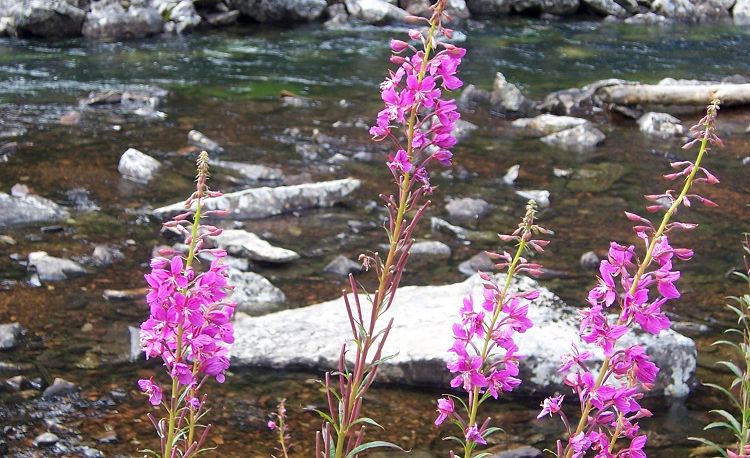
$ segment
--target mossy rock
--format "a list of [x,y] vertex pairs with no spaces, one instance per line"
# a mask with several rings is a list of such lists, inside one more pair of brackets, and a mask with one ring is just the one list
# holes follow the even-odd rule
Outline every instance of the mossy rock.
[[626,171],[625,167],[619,164],[613,163],[600,163],[598,164],[587,165],[582,168],[575,171],[567,185],[568,190],[576,192],[591,192],[593,193],[606,191],[612,187],[614,183],[624,175]]

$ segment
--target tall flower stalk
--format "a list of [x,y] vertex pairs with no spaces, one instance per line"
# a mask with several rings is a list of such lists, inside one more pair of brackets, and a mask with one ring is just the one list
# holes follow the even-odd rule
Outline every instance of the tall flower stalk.
[[724,458],[750,458],[750,261],[748,257],[750,253],[750,239],[746,233],[743,244],[745,267],[744,272],[735,272],[748,286],[748,292],[741,296],[730,297],[731,303],[726,305],[737,317],[737,326],[728,328],[725,333],[740,337],[733,339],[728,338],[716,341],[713,345],[720,345],[730,348],[736,358],[737,363],[730,360],[721,361],[717,363],[730,370],[734,377],[729,387],[708,383],[704,385],[714,388],[725,395],[731,406],[729,410],[723,409],[716,409],[711,411],[718,419],[706,426],[704,430],[719,428],[728,430],[734,437],[734,444],[728,449],[717,444],[707,439],[695,437],[691,438],[711,447]]
[[[501,285],[495,277],[481,273],[484,286],[481,308],[476,311],[474,306],[475,298],[472,291],[464,298],[460,313],[460,321],[453,325],[454,344],[449,351],[456,357],[447,366],[451,373],[456,374],[450,383],[453,388],[461,388],[467,393],[467,399],[452,395],[447,395],[437,401],[439,415],[435,421],[436,426],[448,420],[460,429],[462,437],[450,436],[446,439],[458,442],[463,449],[463,458],[470,458],[477,445],[486,445],[488,437],[501,429],[490,425],[490,417],[478,424],[479,407],[491,397],[497,399],[502,392],[509,392],[520,385],[518,347],[514,340],[515,334],[523,333],[533,325],[527,317],[529,303],[539,296],[538,291],[511,292],[512,281],[517,274],[525,273],[534,275],[540,273],[541,265],[528,262],[523,256],[525,251],[542,252],[549,241],[532,239],[537,235],[551,233],[535,223],[536,204],[532,199],[527,206],[525,216],[513,234],[500,236],[504,242],[517,242],[516,253],[487,253],[494,259],[501,261],[495,267],[508,270]],[[460,413],[456,410],[454,400],[458,401],[464,409]],[[474,457],[488,456],[486,452]]]
[[[683,177],[681,191],[669,190],[662,194],[645,196],[650,203],[647,207],[648,212],[665,212],[657,227],[642,216],[626,212],[627,219],[635,223],[634,230],[646,249],[640,258],[634,245],[624,246],[611,241],[608,258],[600,263],[598,283],[588,294],[589,307],[581,313],[580,337],[586,343],[596,346],[604,352],[604,359],[596,376],[584,363],[593,355],[574,346],[572,352],[564,357],[560,372],[567,373],[564,381],[579,397],[581,416],[577,423],[570,423],[560,408],[561,397],[545,399],[541,415],[559,415],[567,431],[567,440],[557,442],[557,457],[580,458],[592,450],[597,458],[624,457],[645,457],[646,436],[639,433],[638,419],[652,415],[637,402],[653,387],[659,368],[652,362],[643,346],[619,347],[620,339],[632,328],[640,327],[645,332],[657,335],[672,324],[661,308],[666,301],[680,298],[680,292],[674,284],[682,275],[673,266],[674,261],[691,259],[693,251],[687,248],[672,248],[668,236],[672,231],[695,229],[696,224],[671,221],[681,206],[689,207],[695,202],[714,207],[714,202],[691,192],[695,183],[717,184],[719,180],[703,167],[702,163],[710,145],[723,145],[716,133],[715,123],[718,110],[718,100],[708,106],[706,116],[691,129],[694,139],[682,147],[686,149],[697,143],[700,145],[696,160],[671,163],[676,172],[664,176],[669,182]],[[614,452],[619,439],[627,440],[628,446]],[[610,317],[616,303],[619,309],[615,319]]]
[[[201,420],[205,413],[206,395],[200,393],[207,380],[212,377],[222,384],[229,365],[227,345],[234,341],[231,319],[236,305],[224,301],[232,287],[227,284],[227,266],[221,263],[226,253],[223,249],[204,249],[204,236],[218,236],[222,229],[201,223],[202,218],[224,215],[222,210],[205,211],[205,199],[219,197],[221,193],[209,190],[206,182],[209,176],[207,152],[202,152],[197,161],[196,191],[185,201],[186,212],[176,216],[163,226],[175,229],[184,235],[188,250],[185,256],[175,250],[167,249],[151,260],[151,272],[145,276],[149,289],[147,300],[151,315],[141,326],[141,344],[147,359],[161,357],[171,382],[171,388],[165,394],[154,378],[139,380],[138,384],[153,406],[162,406],[166,415],[158,420],[149,412],[148,417],[153,424],[160,439],[160,452],[147,451],[163,458],[196,456],[203,451],[211,425],[202,425]],[[197,255],[204,251],[215,257],[210,265],[198,274],[193,266]]]
[[[393,318],[384,325],[378,321],[391,306],[408,259],[415,228],[430,202],[425,197],[433,192],[428,169],[436,162],[445,166],[451,166],[452,154],[449,150],[457,142],[452,132],[459,115],[454,101],[442,98],[443,92],[458,89],[462,84],[456,71],[466,50],[440,40],[452,37],[452,31],[444,27],[446,0],[439,0],[433,7],[430,19],[412,18],[416,22],[423,21],[428,26],[426,31],[414,29],[409,31],[409,38],[421,45],[419,49],[405,41],[391,40],[392,62],[398,66],[381,85],[381,97],[386,107],[378,113],[376,125],[369,130],[375,141],[391,140],[396,147],[387,164],[398,190],[395,195],[382,196],[389,214],[385,228],[390,245],[385,260],[376,253],[361,256],[366,269],[372,268],[378,277],[377,288],[371,295],[359,296],[360,288],[352,276],[348,277],[352,294],[343,293],[354,342],[353,346],[342,345],[336,372],[326,374],[324,383],[327,395],[328,413],[319,412],[324,420],[321,431],[316,435],[316,457],[353,457],[370,448],[393,445],[380,441],[364,443],[365,425],[379,426],[375,421],[362,415],[363,397],[375,379],[379,366],[384,360],[383,349],[393,323]],[[353,366],[349,368],[347,357],[353,348]]]

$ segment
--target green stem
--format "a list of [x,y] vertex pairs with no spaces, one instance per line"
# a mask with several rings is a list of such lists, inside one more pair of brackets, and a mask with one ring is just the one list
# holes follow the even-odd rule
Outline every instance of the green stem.
[[[492,331],[499,317],[505,297],[509,290],[512,279],[523,252],[526,246],[526,240],[522,237],[508,270],[503,288],[498,298],[493,316],[484,339],[481,355],[482,361],[486,361],[489,349],[489,345],[492,339]],[[479,387],[474,387],[472,394],[473,401],[467,426],[475,425],[479,404]],[[464,457],[469,458],[475,444],[471,441],[466,440]],[[526,230],[530,230],[529,226]]]
[[[381,272],[378,285],[372,307],[374,311],[371,315],[376,318],[379,314],[379,309],[385,297],[385,291],[386,281],[394,260],[397,249],[398,238],[404,219],[407,207],[411,177],[409,173],[404,172],[399,195],[399,203],[392,233],[390,235],[389,251]],[[368,351],[374,342],[372,336],[374,332],[369,332],[365,337],[359,359],[354,376],[351,381],[351,387],[349,391],[348,405],[352,410],[361,386],[364,379]],[[349,418],[351,412],[344,412],[340,419],[334,458],[342,458],[344,453],[345,441],[350,429],[353,418]],[[423,80],[426,74],[428,58],[431,52],[434,35],[437,24],[431,22],[423,58],[418,78],[419,83]],[[407,156],[411,159],[413,151],[413,142],[418,108],[416,104],[411,110],[407,126]],[[374,330],[374,320],[370,325],[371,331]],[[438,2],[439,5],[444,5],[444,2]]]
[[[169,412],[168,425],[168,433],[163,458],[171,458],[174,446],[176,417],[178,416],[178,407],[177,403],[179,392],[179,382],[176,378],[172,377],[171,399]],[[184,270],[186,270],[190,268],[195,257],[195,251],[200,223],[201,215],[201,201],[199,196],[192,226],[191,235],[191,240]],[[183,348],[182,344],[183,328],[181,324],[178,324],[177,333],[177,346],[175,354],[175,363],[179,362],[182,358]],[[191,434],[193,423],[191,420]]]
[[[701,162],[707,150],[709,129],[706,124],[706,131],[702,138],[699,151],[693,169],[686,179],[682,189],[680,193],[666,212],[657,230],[653,236],[650,242],[645,255],[634,278],[630,289],[628,293],[630,295],[634,294],[642,277],[649,266],[653,258],[653,252],[659,238],[663,235],[669,222],[691,188],[694,178],[700,167]],[[580,434],[587,423],[588,416],[592,408],[591,400],[587,400],[585,404],[576,430],[573,436]],[[592,391],[596,391],[601,386],[608,371],[611,361],[611,357],[605,357],[595,384]],[[569,444],[566,448],[565,458],[571,458],[573,454],[573,450]],[[618,321],[618,326],[623,324],[622,316]]]

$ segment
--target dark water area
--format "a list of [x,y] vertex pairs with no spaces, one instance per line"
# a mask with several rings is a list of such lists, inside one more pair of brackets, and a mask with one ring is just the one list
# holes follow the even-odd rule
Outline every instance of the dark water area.
[[[0,354],[1,361],[22,369],[0,374],[0,379],[21,373],[31,378],[63,377],[83,387],[79,397],[63,402],[43,401],[36,392],[0,393],[0,428],[13,456],[33,456],[32,439],[47,429],[44,418],[57,418],[70,431],[59,434],[114,456],[135,456],[140,448],[155,447],[144,398],[137,391],[135,381],[160,369],[156,364],[128,361],[130,350],[128,326],[137,326],[147,315],[145,304],[135,300],[107,301],[101,291],[142,287],[152,247],[166,242],[159,234],[159,223],[145,216],[148,209],[180,200],[192,190],[193,158],[185,149],[187,131],[197,129],[219,142],[226,150],[221,159],[280,167],[290,184],[351,176],[364,180],[354,199],[334,208],[243,223],[245,228],[302,255],[301,259],[285,266],[256,265],[257,270],[285,292],[292,308],[337,297],[344,283],[321,272],[338,253],[353,257],[385,240],[378,227],[353,232],[349,221],[378,221],[383,215],[369,204],[391,185],[384,164],[387,150],[370,142],[367,129],[379,107],[377,86],[385,75],[388,39],[406,29],[365,27],[330,32],[314,25],[290,29],[254,27],[144,41],[117,42],[0,40],[0,131],[21,130],[18,152],[0,167],[0,191],[22,182],[38,194],[70,206],[66,191],[85,187],[99,211],[74,211],[61,232],[43,233],[36,225],[3,230],[16,244],[0,243],[0,323],[19,321],[27,331],[20,348]],[[484,235],[468,244],[431,231],[425,219],[416,237],[444,241],[454,250],[450,261],[410,267],[402,284],[442,284],[464,280],[456,265],[482,250],[498,248],[493,233],[512,230],[523,211],[524,200],[515,195],[515,189],[549,189],[552,205],[540,213],[542,223],[556,232],[542,263],[566,275],[541,282],[571,305],[580,305],[595,277],[578,266],[581,253],[606,251],[610,239],[635,243],[623,210],[643,209],[642,195],[661,192],[669,160],[692,157],[675,142],[648,139],[631,122],[610,122],[602,115],[593,119],[608,139],[589,153],[562,152],[522,133],[481,108],[462,115],[480,128],[455,148],[456,168],[433,179],[439,187],[428,216],[444,217],[448,197],[480,197],[491,203],[493,211],[472,228]],[[717,79],[736,74],[750,76],[750,29],[723,25],[656,27],[626,26],[596,22],[549,22],[521,19],[499,23],[474,22],[459,34],[468,50],[462,75],[465,81],[489,90],[497,70],[533,98],[540,99],[549,92],[612,77],[655,83],[663,77]],[[718,128],[728,147],[711,152],[706,164],[723,182],[704,193],[721,207],[690,210],[683,218],[700,223],[700,230],[677,236],[678,243],[696,248],[695,260],[683,265],[682,300],[668,305],[673,321],[708,325],[708,331],[690,334],[699,344],[698,381],[724,382],[728,375],[712,368],[721,355],[709,345],[732,319],[723,309],[724,296],[740,293],[743,286],[725,275],[741,265],[740,238],[749,229],[747,209],[750,181],[742,159],[750,155],[749,110],[722,109]],[[269,456],[275,444],[265,424],[279,397],[287,398],[297,456],[307,456],[319,420],[305,408],[322,404],[324,398],[314,374],[245,370],[231,374],[223,386],[210,386],[215,456]],[[431,426],[438,390],[380,385],[369,394],[366,405],[387,430],[371,436],[446,455],[445,432]],[[669,405],[656,399],[649,402],[657,417],[643,423],[650,436],[650,457],[685,456],[696,446],[685,437],[699,434],[708,417],[703,412],[724,402],[698,384],[688,399]],[[100,242],[122,249],[125,260],[74,279],[30,287],[25,267],[15,261],[36,250],[71,259],[87,257]],[[102,107],[81,110],[81,123],[61,126],[59,117],[79,108],[77,100],[96,90],[154,87],[170,91],[160,109],[167,119],[150,119]],[[493,405],[488,411],[508,433],[496,436],[499,445],[527,444],[550,447],[560,425],[535,421],[539,399],[514,397]],[[158,178],[144,186],[123,180],[117,170],[118,157],[131,146],[157,158],[164,164]],[[591,164],[624,166],[624,174],[610,185],[580,192],[555,175],[554,169],[578,170]],[[316,132],[331,137],[332,151],[378,153],[374,162],[311,160],[299,155],[294,144],[311,142]],[[304,107],[284,106],[277,97],[283,89],[305,96],[312,102]],[[228,192],[242,187],[218,169],[214,185]],[[522,170],[514,188],[503,184],[502,175],[515,163]],[[679,114],[686,127],[695,123],[700,112]],[[117,433],[114,442],[102,441],[112,429]]]

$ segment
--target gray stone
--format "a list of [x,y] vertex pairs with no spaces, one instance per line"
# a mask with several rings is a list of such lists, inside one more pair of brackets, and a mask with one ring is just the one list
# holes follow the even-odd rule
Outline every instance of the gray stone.
[[151,0],[151,6],[155,8],[167,22],[165,25],[165,30],[180,33],[195,28],[201,23],[201,19],[196,10],[192,0]]
[[54,445],[59,441],[59,437],[53,433],[49,432],[45,432],[36,437],[33,441],[33,445],[37,447],[49,447]]
[[448,213],[448,220],[453,223],[458,224],[477,221],[484,216],[489,210],[489,205],[484,199],[470,198],[461,198],[459,199],[450,199],[445,208]]
[[516,164],[510,167],[509,167],[506,173],[503,177],[503,182],[507,185],[512,186],[515,182],[518,177],[520,169],[520,164]]
[[479,272],[491,272],[495,270],[495,262],[484,252],[480,252],[469,259],[459,264],[458,268],[459,272],[469,277]]
[[505,76],[501,73],[497,72],[493,85],[493,89],[490,98],[490,108],[494,111],[504,115],[514,115],[523,116],[530,110],[530,103],[516,86],[506,80]]
[[297,259],[301,256],[294,251],[274,246],[259,237],[255,234],[242,230],[236,230],[224,230],[220,235],[213,237],[207,237],[207,241],[213,247],[221,248],[225,250],[233,256],[246,257],[253,260],[274,263],[286,263]]
[[588,6],[594,12],[607,17],[609,15],[621,18],[627,17],[629,15],[627,10],[622,6],[613,0],[582,0],[584,4]]
[[618,180],[625,174],[626,170],[621,163],[603,162],[602,163],[590,164],[585,165],[575,171],[566,185],[567,190],[578,192],[584,192],[593,193],[606,191],[610,189],[614,184]]
[[327,6],[325,16],[328,18],[324,24],[324,27],[328,29],[336,29],[344,27],[349,24],[349,15],[344,4],[342,3],[335,3]]
[[469,18],[471,14],[469,9],[465,0],[447,0],[446,11],[452,18],[457,20]]
[[690,0],[654,0],[651,5],[651,10],[656,13],[664,16],[670,18],[682,20],[694,20],[697,18],[696,13],[696,5]]
[[[253,188],[226,194],[219,198],[206,200],[205,205],[207,210],[221,209],[230,212],[228,217],[236,220],[259,219],[307,209],[331,207],[340,202],[358,188],[361,184],[360,180],[348,178],[338,180],[289,186]],[[155,215],[164,218],[184,212],[184,206],[181,202],[153,210]]]
[[448,234],[454,236],[459,239],[466,239],[468,235],[468,230],[462,227],[450,224],[449,222],[437,217],[431,217],[431,230],[434,232],[439,232]]
[[208,14],[205,17],[206,22],[212,26],[219,27],[229,25],[235,23],[238,19],[240,14],[240,10],[230,10],[232,11],[214,13]]
[[525,129],[535,135],[544,136],[582,125],[590,125],[589,121],[582,118],[567,116],[561,116],[545,113],[532,118],[523,118],[512,121],[513,126]]
[[146,183],[152,179],[161,166],[158,160],[141,152],[134,148],[130,148],[124,152],[119,161],[118,170],[125,179],[138,183]]
[[641,13],[637,14],[624,20],[625,23],[629,24],[652,25],[662,25],[670,23],[670,20],[662,16],[652,12],[645,13]]
[[534,200],[538,204],[540,208],[544,208],[550,206],[550,192],[546,190],[517,190],[515,193],[519,196],[525,199],[530,200]]
[[128,334],[130,346],[129,347],[128,360],[132,362],[139,360],[142,356],[144,352],[141,344],[140,337],[140,328],[132,326],[128,326]]
[[411,258],[420,258],[429,260],[446,259],[450,258],[451,254],[451,250],[449,246],[442,242],[436,241],[421,241],[413,244],[410,250],[410,254]]
[[607,137],[601,131],[594,127],[589,125],[581,125],[576,127],[564,130],[542,137],[541,140],[547,144],[569,150],[578,151],[585,151],[593,149],[597,145],[604,141]]
[[104,267],[112,265],[116,261],[124,259],[123,253],[118,249],[110,247],[106,245],[97,245],[94,249],[92,256],[93,261],[97,266]]
[[98,38],[141,38],[161,33],[164,28],[163,18],[155,8],[148,6],[141,6],[131,5],[126,11],[117,0],[102,0],[91,3],[91,10],[86,16],[82,31],[84,36]]
[[224,152],[224,149],[215,141],[211,139],[204,134],[196,130],[191,130],[188,134],[188,143],[201,149],[211,153],[219,154]]
[[18,147],[18,142],[7,142],[5,143],[0,143],[0,163],[7,162],[10,158],[16,154]]
[[[479,278],[475,276],[461,283],[439,286],[410,286],[399,288],[392,306],[381,318],[380,323],[386,323],[393,316],[395,320],[383,353],[395,356],[379,367],[379,381],[445,387],[452,376],[445,367],[451,356],[447,351],[453,343],[451,329],[463,299],[468,292],[477,295],[479,303],[483,289]],[[292,369],[326,370],[336,366],[342,344],[351,333],[342,298],[327,302],[291,310],[286,310],[259,317],[237,316],[235,322],[236,341],[230,351],[235,365]],[[518,277],[512,283],[514,290],[536,290],[541,294],[529,309],[529,317],[535,325],[518,339],[519,353],[525,355],[520,364],[523,382],[521,389],[547,395],[564,390],[561,375],[557,372],[562,355],[570,351],[567,342],[579,342],[579,323],[575,308],[567,306],[554,294],[530,278]],[[661,370],[655,384],[654,393],[672,397],[684,397],[689,393],[691,379],[696,367],[696,347],[692,340],[669,329],[656,336],[630,333],[622,338],[622,345],[643,344]],[[581,345],[585,349],[594,351],[593,364],[599,364],[604,355],[596,349]],[[362,298],[363,313],[368,313],[367,300]]]
[[647,112],[637,120],[640,131],[650,136],[667,139],[670,138],[680,137],[686,132],[680,120],[673,116],[667,113]]
[[589,251],[582,254],[580,258],[580,264],[584,269],[589,270],[595,270],[599,268],[600,260],[597,254],[593,251]]
[[32,384],[25,376],[21,375],[16,376],[12,377],[5,380],[4,385],[9,390],[16,392],[23,390],[32,388]]
[[742,162],[742,165],[746,166],[750,165],[750,156],[743,158],[741,162]]
[[513,1],[514,0],[467,0],[467,5],[472,14],[498,16],[510,13]]
[[0,350],[7,350],[12,349],[16,347],[18,343],[18,338],[23,334],[23,329],[19,323],[8,323],[6,324],[0,324]]
[[313,21],[317,19],[321,16],[327,5],[326,0],[230,0],[231,5],[245,15],[259,22],[274,22],[289,19],[299,21]]
[[324,267],[324,272],[338,276],[347,276],[350,274],[356,274],[362,272],[362,265],[359,263],[350,259],[340,254]]
[[383,0],[345,0],[345,4],[348,11],[351,16],[364,22],[371,24],[376,24],[397,21],[402,21],[407,17],[407,12],[400,8]]
[[11,226],[56,221],[70,217],[68,211],[50,200],[39,196],[29,194],[19,197],[0,192],[0,228]]
[[750,0],[737,0],[732,10],[733,20],[735,24],[742,25],[750,25]]
[[211,165],[227,169],[236,172],[247,180],[255,182],[260,181],[279,181],[283,179],[283,173],[281,169],[260,165],[229,161],[212,160]]
[[[227,255],[222,258],[222,262],[227,265],[234,269],[244,271],[250,270],[250,261],[246,258],[241,258]],[[198,256],[201,260],[209,264],[216,258],[214,255],[206,251],[202,251]]]
[[13,0],[0,3],[0,7],[5,7],[5,11],[1,12],[0,16],[7,18],[4,24],[7,33],[14,36],[34,36],[51,38],[80,36],[83,22],[86,15],[85,11],[75,6],[70,1],[62,0]]
[[267,313],[286,300],[285,294],[264,277],[254,272],[243,272],[231,269],[229,271],[229,282],[234,288],[228,299],[237,303],[237,310],[243,312],[253,314],[258,314]]
[[76,385],[61,378],[55,378],[52,384],[44,390],[42,394],[42,398],[52,398],[69,395],[74,393],[78,391],[78,387]]
[[572,88],[554,92],[547,95],[539,108],[542,111],[548,112],[559,115],[584,114],[589,114],[593,112],[594,108],[602,105],[596,94],[602,88],[614,85],[633,83],[619,79],[605,79],[588,84],[580,88]]
[[468,139],[475,130],[478,129],[478,126],[470,122],[460,119],[458,119],[455,123],[452,134],[459,142]]
[[43,251],[29,253],[28,258],[28,270],[35,271],[41,281],[60,281],[87,273],[83,266],[73,261],[67,259],[50,256]]
[[544,14],[561,15],[571,15],[578,11],[580,5],[579,0],[514,0],[512,7],[514,12],[521,13],[532,13],[539,12]]
[[476,88],[473,84],[468,84],[463,90],[457,100],[457,105],[460,109],[465,110],[473,109],[477,106],[489,105],[491,97],[491,92]]

